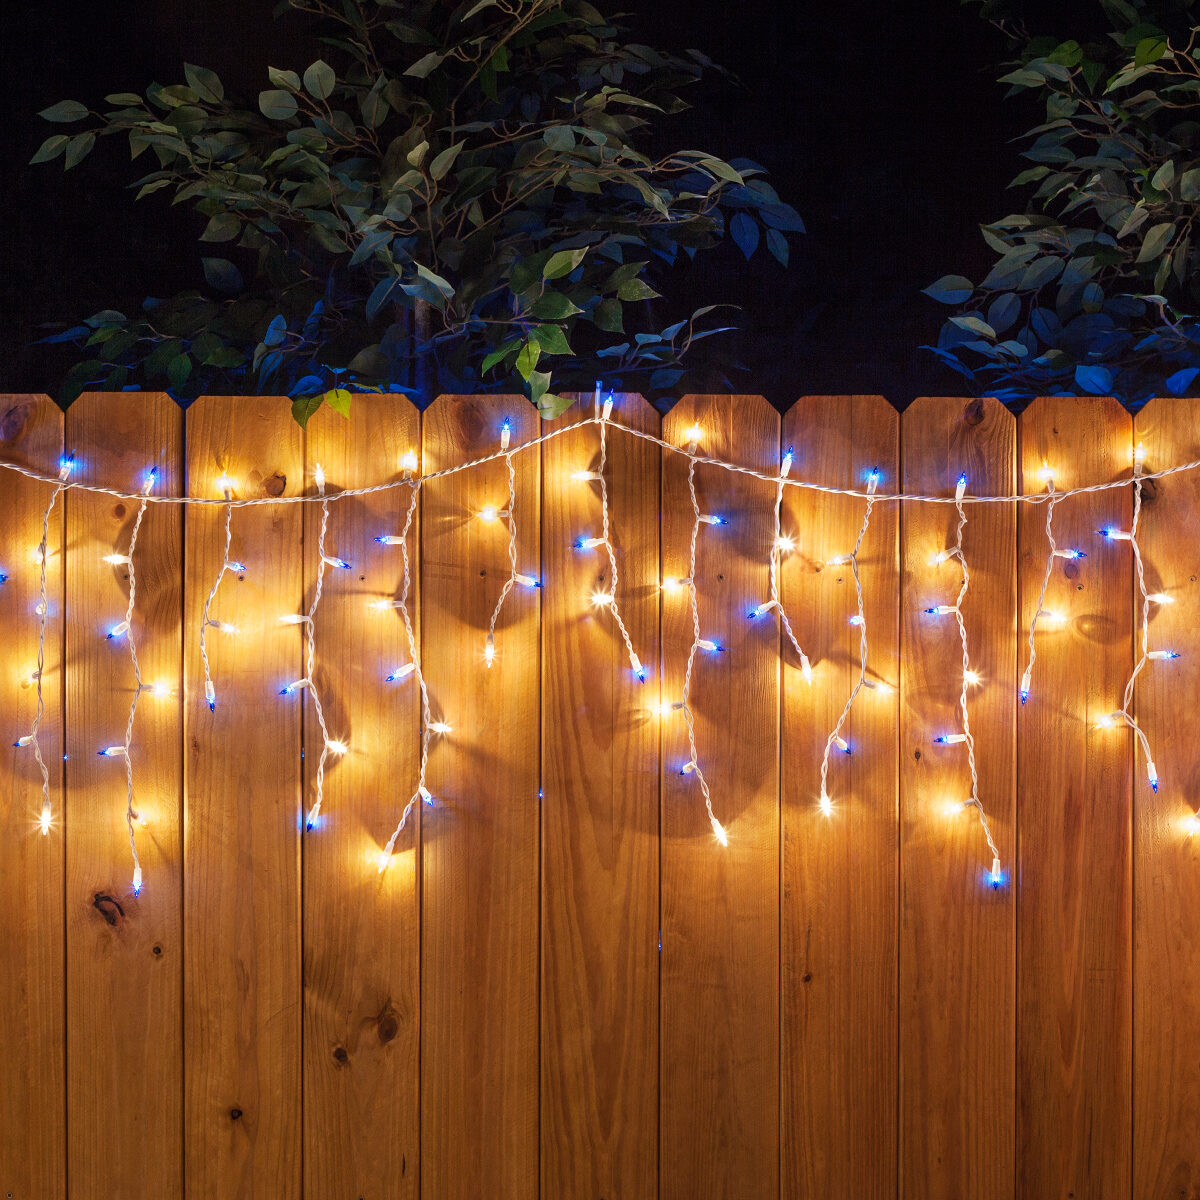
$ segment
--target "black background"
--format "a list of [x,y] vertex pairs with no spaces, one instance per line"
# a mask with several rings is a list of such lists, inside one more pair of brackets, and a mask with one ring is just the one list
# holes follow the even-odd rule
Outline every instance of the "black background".
[[[774,0],[628,0],[620,6],[637,39],[674,51],[696,46],[734,72],[741,86],[718,81],[690,95],[694,110],[673,120],[669,142],[757,160],[807,223],[786,271],[760,251],[750,264],[729,244],[679,269],[662,324],[703,303],[731,302],[743,308],[725,349],[747,368],[733,382],[784,406],[803,393],[882,393],[901,407],[916,395],[957,393],[957,378],[918,347],[934,339],[945,311],[918,290],[947,271],[972,275],[990,259],[976,226],[1005,214],[1014,199],[1004,186],[1021,166],[1012,139],[1036,117],[1027,106],[1003,100],[994,65],[1006,55],[1005,38],[956,0],[852,0],[834,5]],[[181,82],[184,59],[216,69],[229,92],[252,98],[265,83],[266,64],[302,69],[311,58],[300,20],[273,20],[271,0],[119,0],[86,6],[43,0],[5,21],[0,76],[6,110],[0,131],[6,173],[2,204],[6,269],[0,282],[0,391],[55,391],[66,361],[63,352],[30,345],[43,322],[75,320],[107,306],[133,312],[143,298],[201,284],[195,241],[202,219],[168,205],[161,194],[133,205],[127,152],[113,140],[64,177],[61,164],[24,165],[52,128],[34,114],[64,97],[94,104],[110,91],[141,91],[149,81]],[[1064,37],[1081,35],[1077,22],[1094,18],[1098,4],[1038,3],[1038,27]]]

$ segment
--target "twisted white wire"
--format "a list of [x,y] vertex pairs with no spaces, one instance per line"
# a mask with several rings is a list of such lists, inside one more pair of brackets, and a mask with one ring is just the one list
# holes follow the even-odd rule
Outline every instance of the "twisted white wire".
[[[859,693],[867,682],[868,643],[864,599],[858,556],[869,525],[875,500],[873,482],[868,489],[864,515],[853,550],[847,557],[851,566],[856,592],[857,615],[856,622],[859,629],[860,671],[839,717],[825,744],[820,773],[820,808],[827,816],[831,810],[831,801],[827,789],[830,753],[833,746],[841,741],[841,732]],[[851,753],[847,745],[845,753]]]
[[[773,609],[778,615],[779,623],[798,656],[803,677],[810,686],[813,682],[813,674],[810,661],[797,638],[781,600],[778,582],[779,557],[782,551],[782,538],[781,511],[786,482],[787,466],[783,466],[777,479],[773,516],[773,528],[771,552],[769,562],[769,600],[753,611],[752,615],[757,616]],[[785,464],[790,464],[790,450],[785,457]]]
[[400,539],[403,568],[402,585],[398,605],[405,626],[411,664],[421,695],[421,752],[419,766],[418,786],[403,809],[397,824],[379,856],[378,869],[381,874],[388,865],[396,842],[418,800],[432,805],[432,797],[426,786],[426,775],[431,733],[431,714],[428,692],[421,664],[421,657],[407,603],[411,584],[411,572],[408,545],[408,538],[417,509],[422,480],[418,476],[406,482],[413,489]]
[[1033,670],[1036,659],[1036,631],[1039,618],[1046,614],[1044,602],[1058,550],[1053,531],[1053,518],[1056,505],[1060,499],[1075,493],[1071,492],[1059,493],[1055,491],[1053,477],[1047,479],[1047,504],[1045,530],[1048,550],[1046,566],[1036,607],[1030,623],[1028,638],[1028,660],[1021,682],[1019,691],[1021,704],[1025,704],[1029,696]]
[[517,580],[517,528],[515,514],[516,492],[513,453],[509,452],[505,456],[507,475],[508,498],[504,516],[509,534],[508,545],[508,555],[510,567],[509,575],[503,585],[490,619],[485,646],[485,664],[490,668],[493,660],[494,648],[495,627],[504,604]]
[[688,475],[688,486],[694,517],[690,540],[688,582],[693,634],[682,688],[681,705],[686,725],[690,757],[681,774],[695,774],[700,785],[707,814],[715,837],[722,846],[728,845],[727,833],[713,811],[710,789],[699,762],[695,736],[694,719],[690,703],[691,686],[695,657],[701,645],[696,579],[697,567],[697,544],[702,517],[695,486],[696,459],[689,456]]
[[205,601],[203,608],[199,637],[199,645],[205,683],[205,699],[211,711],[215,711],[216,699],[207,648],[207,629],[218,624],[209,617],[211,608],[226,572],[232,569],[229,557],[231,545],[231,524],[234,505],[231,492],[227,486],[224,490],[224,502],[226,509],[224,527],[224,539],[222,555],[222,566]]

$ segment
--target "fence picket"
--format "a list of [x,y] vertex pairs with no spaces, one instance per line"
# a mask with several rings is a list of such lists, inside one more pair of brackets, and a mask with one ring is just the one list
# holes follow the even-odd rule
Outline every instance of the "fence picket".
[[[399,610],[372,611],[371,602],[389,602],[401,593],[401,548],[374,542],[376,536],[400,534],[411,493],[407,488],[331,503],[325,551],[350,562],[350,570],[327,568],[314,622],[316,683],[330,737],[347,743],[348,753],[327,757],[320,822],[304,839],[304,1058],[305,1196],[310,1200],[356,1196],[416,1197],[419,1184],[419,873],[414,849],[396,855],[381,877],[375,859],[399,807],[407,800],[419,757],[419,698],[414,681],[387,684],[385,675],[408,660],[409,646]],[[314,467],[321,464],[330,493],[401,477],[403,457],[420,447],[419,414],[405,399],[392,395],[356,394],[347,419],[325,407],[308,422],[305,436],[308,489],[315,492]],[[311,810],[323,735],[309,694],[305,694],[304,810]],[[317,566],[320,508],[309,504],[305,508],[304,612],[310,607]],[[419,541],[416,525],[409,536],[410,562],[418,563]],[[408,602],[414,619],[417,613],[415,578]]]
[[[688,754],[682,712],[667,718],[663,733],[661,1029],[661,1200],[745,1200],[774,1194],[779,1183],[779,901],[778,640],[767,625],[746,621],[745,612],[767,597],[774,495],[771,485],[703,465],[695,473],[701,513],[725,517],[725,526],[701,525],[697,560],[700,636],[725,646],[724,653],[698,652],[691,697],[700,761],[712,791],[714,811],[727,829],[728,847],[716,844],[696,778],[678,773]],[[753,396],[686,396],[663,419],[663,439],[682,446],[693,423],[701,427],[700,452],[773,471],[779,467],[779,416],[762,398]],[[662,555],[664,576],[686,577],[693,517],[684,458],[664,453],[662,485]],[[682,695],[684,671],[693,634],[687,587],[663,597],[662,638],[664,698],[669,702]]]
[[[181,862],[182,786],[178,748],[181,734],[181,511],[173,506],[147,506],[132,559],[137,583],[130,634],[105,636],[126,617],[130,567],[104,562],[104,555],[127,555],[139,503],[74,490],[65,496],[66,542],[71,554],[66,573],[66,803],[68,1171],[73,1196],[103,1199],[145,1191],[165,1198],[182,1196]],[[159,471],[154,487],[160,495],[182,490],[182,413],[169,395],[83,393],[66,413],[66,443],[81,449],[75,478],[138,491],[150,467]],[[97,751],[123,742],[135,688],[127,640],[133,635],[144,683],[165,685],[171,693],[163,698],[144,691],[138,698],[132,754],[136,840],[146,887],[133,894],[125,760],[102,757]]]
[[[611,613],[588,605],[592,592],[610,590],[610,569],[604,549],[576,550],[575,539],[601,533],[600,484],[572,479],[573,472],[599,470],[599,431],[590,427],[544,444],[542,659],[543,882],[542,959],[542,1195],[547,1196],[653,1196],[657,1188],[659,728],[653,709],[660,690],[657,677],[638,683]],[[607,472],[611,534],[619,565],[618,605],[638,656],[651,671],[658,660],[659,452],[654,445],[609,431]],[[659,415],[638,395],[616,395],[613,421],[658,434]],[[558,423],[569,424],[593,416],[592,397],[585,396]]]
[[[851,552],[865,515],[865,500],[788,490],[784,502],[784,533],[794,537],[796,549],[781,559],[781,599],[815,673],[809,686],[790,643],[783,647],[783,926],[782,931],[784,1194],[828,1199],[885,1195],[894,1190],[896,1170],[897,868],[898,505],[876,504],[859,553],[869,645],[867,679],[883,687],[861,689],[842,733],[854,754],[831,750],[829,778],[830,815],[820,810],[820,766],[825,746],[860,674],[859,630],[848,621],[858,610],[851,566],[826,564]],[[840,398],[804,397],[785,414],[782,443],[796,454],[793,476],[864,490],[868,471],[879,468],[881,492],[897,489],[899,416],[880,396]]]
[[[901,668],[901,932],[900,965],[901,1192],[908,1200],[1012,1200],[1014,1184],[1013,1088],[1015,975],[1015,887],[990,888],[987,879],[992,857],[975,810],[960,807],[970,795],[969,763],[963,747],[934,745],[934,736],[961,731],[962,648],[956,618],[926,614],[928,608],[956,601],[964,570],[955,557],[935,566],[930,558],[955,546],[958,516],[952,506],[905,504],[902,514]],[[1009,875],[1015,858],[1016,660],[1015,504],[967,504],[963,543],[970,585],[963,607],[971,669],[980,677],[967,691],[970,728],[975,739],[980,799]],[[960,473],[967,475],[968,494],[1005,495],[1015,491],[1016,422],[997,400],[920,398],[902,414],[903,491],[952,497]]]
[[[1018,799],[1020,909],[1018,915],[1017,1096],[1018,1197],[1074,1194],[1103,1200],[1128,1193],[1130,1184],[1131,1050],[1131,968],[1130,745],[1125,731],[1097,731],[1096,720],[1118,708],[1131,663],[1132,575],[1128,542],[1104,543],[1095,532],[1109,524],[1129,530],[1132,500],[1127,489],[1072,497],[1056,507],[1053,529],[1058,546],[1086,551],[1086,560],[1055,560],[1044,607],[1065,614],[1061,628],[1040,626],[1030,698],[1019,714]],[[1039,398],[1019,417],[1020,485],[1025,494],[1046,490],[1037,473],[1046,462],[1059,489],[1129,475],[1132,448],[1130,417],[1115,401],[1069,397]],[[1038,603],[1048,553],[1045,507],[1025,504],[1018,514],[1019,668],[1027,661],[1023,640]]]
[[[203,606],[222,567],[224,507],[189,507],[186,525],[185,763],[186,777],[185,908],[185,1168],[189,1195],[269,1200],[297,1200],[301,1188],[300,1099],[301,966],[300,961],[300,700],[276,694],[303,671],[299,627],[279,624],[279,615],[299,612],[303,599],[301,506],[294,504],[233,511],[231,555],[247,569],[225,573],[210,618],[236,625],[240,635],[210,630],[209,649],[216,691],[216,710],[207,710],[198,642]],[[282,397],[202,397],[187,412],[188,495],[219,498],[222,472],[232,479],[235,499],[299,494],[304,482],[302,435]]]
[[[0,572],[9,577],[0,587],[0,669],[3,728],[0,732],[0,876],[6,888],[4,931],[0,943],[0,1049],[0,1171],[0,1183],[15,1196],[64,1196],[66,1159],[65,1086],[62,729],[63,549],[61,496],[54,509],[48,529],[47,588],[50,600],[43,672],[44,711],[38,740],[49,770],[53,825],[45,837],[38,832],[43,800],[42,777],[31,748],[11,745],[32,728],[36,710],[35,672],[39,637],[40,564],[29,553],[42,542],[44,512],[54,489],[3,470],[0,474],[0,495],[4,540],[0,548]],[[48,397],[32,395],[0,395],[0,457],[54,476],[63,450],[63,413]]]
[[[1151,664],[1138,680],[1134,711],[1149,738],[1163,782],[1157,796],[1147,788],[1144,758],[1139,753],[1134,768],[1134,1103],[1134,1197],[1181,1196],[1200,1193],[1200,961],[1195,950],[1200,939],[1200,837],[1189,835],[1188,819],[1200,808],[1200,714],[1196,707],[1200,662],[1187,641],[1196,634],[1200,571],[1200,476],[1191,472],[1146,484],[1139,537],[1149,591],[1167,593],[1175,603],[1150,605],[1149,648],[1186,650],[1178,662]],[[1195,399],[1155,398],[1135,416],[1133,437],[1145,447],[1147,472],[1200,457]],[[1138,622],[1134,653],[1140,655],[1140,597],[1135,590]]]
[[[539,734],[540,725],[539,604],[536,589],[514,588],[497,623],[495,665],[487,669],[482,658],[489,621],[509,570],[508,537],[501,512],[507,508],[507,471],[503,460],[432,481],[423,487],[421,567],[424,661],[435,720],[445,720],[453,732],[433,737],[428,784],[436,801],[422,823],[422,1191],[441,1200],[471,1200],[480,1195],[525,1196],[536,1192],[538,1176],[538,1110]],[[499,450],[502,421],[510,420],[512,448],[539,435],[538,415],[523,396],[440,397],[425,410],[422,424],[426,472]],[[539,456],[536,450],[516,454],[517,569],[536,572],[540,559]],[[489,505],[498,511],[490,522],[478,515]]]

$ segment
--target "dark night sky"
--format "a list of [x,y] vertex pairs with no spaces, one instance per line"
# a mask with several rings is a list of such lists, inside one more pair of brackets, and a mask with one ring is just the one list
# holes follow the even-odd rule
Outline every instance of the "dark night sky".
[[[625,9],[638,39],[671,50],[697,46],[737,74],[744,86],[716,85],[678,123],[674,144],[757,159],[808,225],[786,271],[764,256],[747,265],[732,245],[701,257],[676,276],[681,316],[695,304],[732,301],[745,309],[730,349],[749,369],[734,382],[784,405],[800,394],[881,392],[900,405],[920,394],[955,393],[955,378],[918,347],[935,337],[944,310],[918,294],[921,287],[950,270],[969,275],[989,258],[976,226],[1007,211],[1005,185],[1019,167],[1013,138],[1029,123],[1030,111],[1002,98],[992,64],[1004,55],[1003,39],[955,0],[859,0],[833,5],[797,0],[627,0],[601,7]],[[6,22],[0,69],[7,118],[0,126],[3,161],[10,166],[3,211],[7,268],[0,283],[0,391],[55,390],[64,360],[30,344],[40,322],[74,319],[109,306],[132,312],[146,294],[163,295],[200,281],[194,240],[202,219],[169,208],[160,196],[132,205],[124,152],[112,146],[64,177],[60,163],[30,168],[24,165],[51,128],[33,114],[61,98],[95,102],[108,92],[181,81],[183,59],[215,68],[231,91],[252,97],[265,82],[266,64],[303,68],[311,58],[290,23],[272,21],[272,0],[210,0],[204,5],[163,0],[115,0],[102,6],[43,0]],[[1040,4],[1043,23],[1052,10],[1062,36],[1076,35],[1065,4]]]

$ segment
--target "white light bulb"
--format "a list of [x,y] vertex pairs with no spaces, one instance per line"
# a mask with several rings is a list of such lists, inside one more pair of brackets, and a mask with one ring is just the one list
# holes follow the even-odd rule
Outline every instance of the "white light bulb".
[[379,852],[376,860],[377,864],[378,873],[381,874],[385,871],[390,861],[390,851],[384,850]]
[[349,750],[348,744],[339,739],[330,739],[326,744],[328,751],[333,754],[340,756],[345,755]]
[[946,562],[951,556],[951,552],[944,550],[936,553],[931,556],[930,561],[930,566],[937,566]]
[[510,420],[506,418],[502,424],[500,438],[500,447],[502,451],[507,450],[509,446],[511,437],[511,424]]
[[335,556],[326,555],[322,555],[322,561],[328,566],[339,569],[350,569],[350,562]]
[[819,807],[822,814],[828,817],[832,812],[832,803],[830,798],[826,792],[822,790],[819,800]]
[[167,683],[155,683],[153,684],[145,685],[145,689],[149,695],[159,698],[169,697],[173,691]]
[[536,577],[518,572],[513,574],[513,581],[527,587],[536,587],[540,586],[539,581]]
[[610,419],[613,406],[613,394],[610,392],[603,405],[601,419],[606,422]]
[[1102,730],[1112,729],[1124,720],[1122,713],[1112,713],[1106,714],[1097,719],[1096,724],[1096,728]]
[[415,671],[415,663],[411,662],[395,669],[391,674],[386,677],[386,682],[392,682],[397,681],[406,677]]
[[967,478],[965,474],[961,474],[956,484],[955,497],[956,501],[960,501],[964,496],[967,483]]
[[98,752],[99,756],[108,757],[118,757],[124,755],[125,751],[124,746],[120,745],[112,745],[104,748]]
[[589,481],[599,481],[603,477],[598,473],[587,470],[580,470],[573,472],[571,478],[576,481],[582,482]]
[[723,525],[726,520],[721,516],[709,514],[702,514],[697,519],[702,523],[714,526]]
[[979,685],[982,681],[982,677],[979,672],[972,669],[964,670],[964,679],[967,684],[973,686]]
[[614,598],[611,593],[595,591],[591,595],[591,602],[593,606],[600,607],[605,607],[613,604]]
[[486,522],[493,522],[498,518],[499,512],[495,506],[489,505],[479,511],[479,517]]
[[41,811],[39,819],[39,828],[43,836],[48,835],[52,824],[52,820],[50,808],[48,804],[44,804]]
[[128,555],[116,554],[111,554],[103,557],[103,562],[115,565],[124,564],[130,564],[132,561]]
[[728,836],[723,826],[715,816],[710,816],[710,824],[712,828],[714,836],[721,846],[728,847]]
[[309,619],[306,614],[285,614],[279,617],[279,623],[286,625],[294,625],[307,623]]
[[1169,594],[1158,592],[1148,594],[1146,599],[1153,603],[1163,605],[1175,603],[1175,598]]
[[661,586],[662,590],[671,593],[676,593],[685,587],[689,586],[691,582],[690,578],[685,577],[683,578],[667,576],[663,580]]
[[692,446],[698,445],[702,439],[703,435],[703,431],[701,427],[698,423],[694,423],[684,432],[684,440],[687,445]]
[[233,479],[225,474],[221,474],[216,481],[216,487],[218,491],[224,495],[227,495],[233,491],[235,484]]
[[402,544],[404,539],[397,535],[379,535],[373,540],[382,545],[392,546]]
[[811,663],[806,654],[802,653],[800,662],[802,675],[807,684],[812,685],[814,678],[814,674]]
[[782,534],[775,538],[775,549],[785,552],[792,552],[795,548],[795,541],[791,536]]
[[849,564],[852,560],[851,555],[839,555],[826,560],[826,566],[837,566]]
[[785,453],[781,461],[780,474],[780,478],[785,478],[789,475],[794,459],[793,451],[790,447]]
[[692,773],[696,770],[696,765],[694,761],[688,761],[680,768],[679,775],[687,775]]
[[839,735],[834,737],[833,741],[837,748],[847,755],[852,753],[851,748],[847,741]]
[[1172,650],[1156,650],[1148,652],[1147,658],[1151,660],[1170,660],[1180,657],[1180,653]]
[[452,732],[452,726],[444,721],[434,721],[429,724],[429,729],[433,732],[444,735],[448,734]]
[[319,462],[314,465],[314,481],[318,489],[323,492],[325,485],[325,474]]
[[752,619],[756,619],[766,614],[767,612],[776,607],[777,603],[775,600],[768,600],[758,605],[749,611],[748,616]]
[[955,733],[953,734],[946,734],[937,736],[934,740],[936,744],[957,744],[967,742],[967,735],[963,733]]
[[33,743],[34,739],[32,734],[22,735],[13,743],[14,747],[21,748],[27,747]]
[[495,648],[493,635],[489,632],[485,643],[484,658],[486,666],[490,668],[493,664],[495,657]]
[[433,796],[424,784],[418,786],[418,796],[426,806],[433,806],[434,802]]
[[957,606],[949,604],[941,604],[925,609],[924,612],[929,615],[949,615],[958,612]]
[[698,648],[709,652],[715,652],[720,649],[719,645],[715,642],[709,639],[698,639],[696,644]]
[[122,621],[111,628],[106,636],[108,641],[121,636],[128,632],[131,624],[127,621]]
[[1189,837],[1193,836],[1200,831],[1200,814],[1193,813],[1184,821],[1184,827]]
[[215,710],[215,687],[211,681],[205,681],[205,696],[207,704],[211,711]]
[[308,685],[308,680],[303,678],[294,681],[286,685],[279,691],[279,695],[289,695],[293,694],[298,690],[304,689]]
[[410,450],[401,458],[401,469],[406,472],[415,473],[418,468],[418,460],[415,450]]
[[1133,452],[1133,460],[1135,465],[1139,466],[1143,465],[1146,459],[1146,451],[1143,443],[1139,441]]
[[1044,484],[1048,485],[1052,483],[1053,479],[1053,472],[1046,461],[1044,459],[1042,467],[1037,471],[1037,478]]
[[44,553],[43,547],[40,545],[31,548],[29,555],[30,561],[36,564],[41,564],[44,557],[48,557],[48,554]]
[[854,614],[848,618],[849,625],[858,626],[862,626],[865,622],[864,617],[860,614]]
[[132,878],[132,888],[134,895],[138,895],[142,888],[143,880],[142,869],[140,865],[135,867]]
[[237,626],[227,622],[214,620],[209,622],[211,626],[221,632],[229,634],[237,634],[239,630]]

